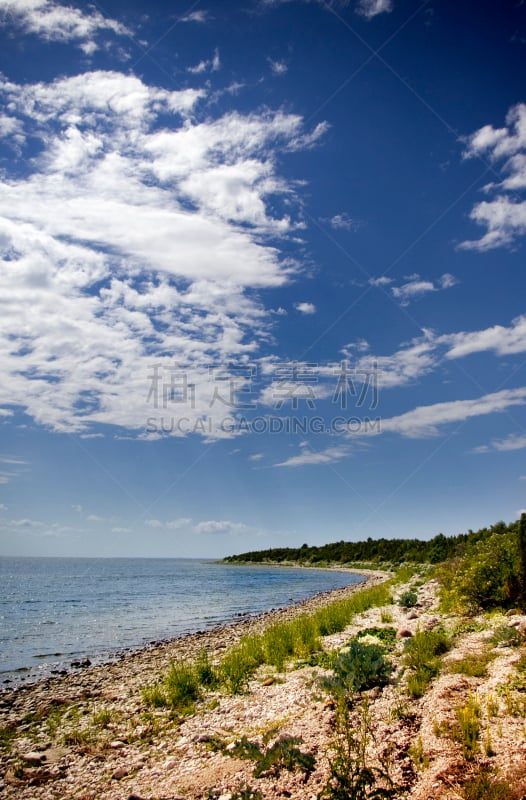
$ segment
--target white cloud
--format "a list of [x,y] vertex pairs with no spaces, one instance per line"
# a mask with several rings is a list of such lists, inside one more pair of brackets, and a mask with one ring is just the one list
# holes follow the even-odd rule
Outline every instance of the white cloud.
[[129,36],[132,32],[122,23],[106,17],[98,10],[94,9],[87,13],[77,7],[62,5],[52,0],[3,0],[0,9],[0,26],[20,28],[23,32],[35,35],[48,42],[74,42],[89,55],[98,48],[97,36],[109,33],[119,36]]
[[111,529],[113,533],[130,533],[131,529],[127,527],[114,527]]
[[189,13],[182,17],[177,21],[182,22],[190,22],[203,23],[207,21],[208,17],[208,11],[204,10],[197,10]]
[[260,453],[256,453],[249,456],[249,460],[254,461],[259,461],[263,459],[264,458],[264,454]]
[[205,60],[200,61],[197,65],[188,68],[188,72],[195,74],[201,74],[207,72],[214,72],[220,70],[221,64],[218,48],[217,47],[211,59]]
[[311,315],[316,313],[316,307],[313,303],[307,302],[300,302],[295,304],[296,310],[303,314],[307,315]]
[[341,446],[335,446],[327,448],[325,450],[316,452],[308,449],[308,446],[304,446],[298,455],[290,457],[282,462],[275,464],[276,467],[294,467],[320,465],[334,463],[341,460],[349,455],[349,448]]
[[484,445],[480,448],[476,448],[476,452],[487,452],[491,450],[502,451],[512,451],[526,448],[526,435],[522,434],[512,434],[502,439],[496,439],[492,440],[490,445]]
[[100,522],[104,521],[104,519],[98,515],[94,514],[91,514],[87,516],[87,520],[90,521]]
[[274,75],[281,75],[285,74],[288,70],[288,66],[286,62],[282,60],[275,60],[268,58],[267,60],[270,66],[271,70]]
[[254,533],[256,529],[250,527],[243,523],[235,522],[227,520],[222,520],[218,521],[212,520],[199,522],[194,526],[194,530],[199,534],[215,534],[240,535],[248,533]]
[[[482,157],[489,160],[501,169],[504,177],[501,181],[485,186],[485,192],[494,194],[494,199],[477,203],[470,213],[471,219],[481,226],[486,228],[486,232],[479,240],[469,240],[461,243],[460,248],[483,251],[502,246],[511,246],[518,237],[526,233],[526,201],[516,197],[517,193],[526,188],[526,104],[520,103],[511,107],[506,118],[507,127],[495,129],[490,125],[485,125],[466,139],[465,158]],[[506,192],[514,192],[513,198]]]
[[372,286],[386,286],[393,283],[393,279],[386,276],[381,276],[377,278],[370,278],[368,282]]
[[0,512],[3,512],[7,510],[7,505],[3,503],[0,503]]
[[380,433],[393,432],[409,438],[423,438],[438,435],[440,426],[456,422],[463,422],[471,418],[504,411],[511,407],[526,404],[526,388],[520,388],[492,393],[473,400],[461,400],[439,403],[427,406],[421,406],[401,415],[381,420],[380,429],[369,429],[370,433]]
[[174,520],[164,521],[164,522],[157,519],[146,520],[145,524],[149,527],[157,529],[164,528],[175,530],[184,527],[188,525],[192,522],[191,518],[179,518]]
[[382,13],[390,13],[393,8],[392,0],[360,0],[355,11],[369,20]]
[[[451,274],[445,273],[435,282],[428,280],[421,280],[419,275],[411,276],[411,280],[398,287],[392,287],[391,291],[394,297],[400,300],[402,306],[406,306],[413,300],[431,292],[435,292],[441,289],[446,289],[456,285],[457,281]],[[382,277],[379,280],[385,283]],[[372,285],[379,285],[377,283]]]
[[[195,393],[190,418],[198,421],[210,415],[210,363],[247,359],[269,333],[271,317],[252,290],[279,287],[290,280],[297,266],[289,257],[282,257],[276,241],[300,224],[300,205],[295,203],[296,186],[277,174],[277,152],[312,146],[322,133],[320,126],[305,136],[301,117],[281,112],[231,113],[198,123],[194,115],[204,90],[170,91],[150,86],[132,75],[98,71],[45,83],[19,85],[0,79],[1,102],[29,140],[41,142],[41,155],[30,163],[23,149],[19,157],[33,166],[28,176],[0,180],[0,252],[4,258],[0,275],[0,406],[19,406],[38,422],[57,430],[90,433],[91,424],[104,423],[142,432],[154,410],[151,393],[154,364],[162,374],[160,406],[162,412],[163,390],[173,378],[174,364],[183,364],[186,378]],[[290,216],[279,218],[269,213],[270,200],[280,195],[287,195]]]
[[359,221],[355,220],[349,216],[345,211],[332,217],[326,220],[334,229],[355,230],[360,227],[361,223]]

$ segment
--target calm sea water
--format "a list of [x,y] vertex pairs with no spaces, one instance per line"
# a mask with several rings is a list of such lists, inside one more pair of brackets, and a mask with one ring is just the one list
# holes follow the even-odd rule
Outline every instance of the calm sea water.
[[266,567],[225,565],[203,560],[169,559],[0,558],[0,686],[30,681],[49,675],[52,671],[69,667],[72,661],[90,657],[92,662],[108,660],[126,648],[137,648],[156,640],[176,637],[184,633],[207,629],[235,619],[238,614],[254,613],[291,604],[314,594],[358,582],[362,577],[350,573]]

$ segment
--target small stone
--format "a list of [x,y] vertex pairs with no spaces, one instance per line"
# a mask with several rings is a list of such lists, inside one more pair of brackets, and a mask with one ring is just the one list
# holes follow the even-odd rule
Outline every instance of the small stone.
[[269,677],[260,684],[263,686],[270,686],[274,683],[274,679],[273,677]]
[[128,775],[128,769],[125,767],[119,767],[113,772],[112,777],[112,778],[116,780],[120,780]]
[[408,638],[413,636],[412,632],[410,630],[402,628],[396,634],[397,638]]
[[33,751],[23,755],[22,757],[27,764],[34,766],[41,766],[42,762],[46,760],[45,754],[38,752]]
[[407,615],[407,619],[410,620],[417,619],[418,617],[418,613],[414,611],[412,611]]
[[113,740],[109,745],[112,749],[116,749],[115,750],[124,748],[126,745],[123,741],[119,740]]

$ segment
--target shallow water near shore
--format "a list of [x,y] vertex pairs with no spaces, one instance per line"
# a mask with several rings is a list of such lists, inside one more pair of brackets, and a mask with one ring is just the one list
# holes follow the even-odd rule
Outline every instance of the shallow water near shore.
[[352,573],[326,570],[223,564],[208,560],[174,559],[15,558],[1,557],[0,565],[0,685],[9,686],[40,679],[88,658],[94,663],[107,660],[127,648],[139,648],[151,642],[176,637],[186,633],[209,629],[247,615],[293,604],[315,594],[360,582],[363,577]]

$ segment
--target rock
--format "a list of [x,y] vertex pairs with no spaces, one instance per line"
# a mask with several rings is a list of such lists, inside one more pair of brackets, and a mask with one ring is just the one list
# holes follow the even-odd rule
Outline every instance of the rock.
[[413,611],[407,615],[407,619],[410,620],[417,619],[418,617],[418,613],[414,611]]
[[409,638],[413,636],[413,634],[410,630],[403,628],[402,628],[398,630],[397,635],[396,633],[397,638]]
[[40,752],[33,751],[23,755],[22,757],[26,763],[32,766],[41,766],[42,762],[46,760],[46,755]]
[[124,748],[126,745],[123,741],[119,740],[113,740],[109,745],[110,748],[115,749],[115,750]]
[[230,751],[234,750],[236,746],[236,742],[232,742],[228,744],[225,749],[226,751]]
[[111,777],[116,780],[120,780],[128,775],[128,770],[127,768],[123,766],[116,769],[113,773]]
[[273,685],[274,681],[274,677],[270,677],[260,683],[263,686],[269,686]]

